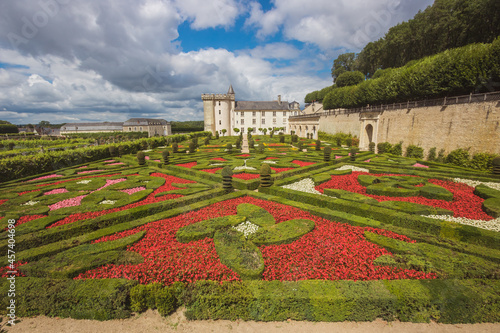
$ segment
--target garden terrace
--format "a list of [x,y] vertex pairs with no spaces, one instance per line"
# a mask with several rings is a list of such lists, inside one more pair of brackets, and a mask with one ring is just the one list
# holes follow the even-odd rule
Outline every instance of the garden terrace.
[[[104,320],[129,317],[132,313],[156,308],[163,316],[184,305],[188,319],[349,321],[386,320],[453,323],[498,322],[500,298],[500,176],[490,173],[386,154],[359,152],[351,157],[349,147],[338,147],[332,142],[321,142],[320,147],[312,140],[292,141],[292,136],[253,136],[249,154],[242,154],[235,136],[215,138],[176,136],[163,142],[145,140],[130,144],[119,154],[105,145],[94,158],[58,163],[59,167],[5,181],[0,190],[0,251],[15,250],[15,261],[0,257],[1,274],[5,278],[13,268],[17,270],[16,288],[23,297],[17,308],[17,316],[43,315]],[[223,168],[232,175],[231,188],[222,188]],[[3,278],[0,287],[5,293],[10,285]],[[324,158],[325,147],[331,148],[330,159]],[[2,310],[7,308],[7,298],[0,299]],[[268,176],[264,187],[260,180]],[[15,247],[8,241],[15,237]]]

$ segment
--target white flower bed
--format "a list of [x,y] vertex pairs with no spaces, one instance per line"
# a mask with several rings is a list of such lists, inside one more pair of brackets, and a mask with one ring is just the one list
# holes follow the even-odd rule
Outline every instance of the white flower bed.
[[247,170],[256,170],[255,168],[251,167],[247,167],[246,164],[247,160],[244,161],[244,166],[236,167],[233,169],[234,171]]
[[274,161],[263,161],[262,163],[272,164],[276,164],[276,162]]
[[86,179],[88,180],[83,180],[76,183],[78,184],[88,184],[93,180],[89,179]]
[[336,169],[337,170],[349,170],[349,169],[353,171],[362,172],[369,172],[369,170],[365,168],[362,168],[350,165],[345,165],[341,167]]
[[312,179],[311,178],[307,178],[300,181],[287,185],[282,186],[282,188],[294,190],[312,194],[323,195],[323,194],[315,189],[315,185]]
[[221,163],[213,163],[215,164],[210,164],[210,166],[222,166],[225,164]]
[[143,152],[146,152],[144,153],[149,152],[154,151],[151,149],[147,149],[149,150],[143,150]]
[[111,205],[115,204],[117,202],[113,200],[104,200],[100,202],[100,204]]
[[494,219],[489,221],[479,220],[475,220],[462,217],[455,217],[447,215],[430,215],[426,216],[430,218],[453,222],[461,224],[468,225],[488,230],[500,232],[500,218]]
[[33,201],[31,200],[25,203],[26,204],[21,204],[21,206],[31,206],[35,205],[39,203],[39,201]]
[[247,220],[247,221],[240,224],[236,226],[233,226],[232,228],[244,234],[245,238],[248,238],[248,236],[255,233],[259,228],[259,226],[254,224]]
[[484,182],[473,180],[466,179],[454,178],[453,181],[456,182],[464,183],[465,184],[472,187],[475,187],[482,184],[491,188],[498,190],[500,190],[500,183],[488,182]]

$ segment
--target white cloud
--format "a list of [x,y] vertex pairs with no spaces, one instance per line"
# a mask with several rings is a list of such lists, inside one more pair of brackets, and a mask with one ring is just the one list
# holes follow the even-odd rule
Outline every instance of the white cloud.
[[234,0],[175,0],[176,7],[178,8],[181,15],[187,20],[191,21],[191,28],[196,29],[202,29],[218,27],[218,26],[227,27],[233,25],[240,12],[241,4]]
[[[390,27],[402,21],[410,19],[415,13],[415,4],[411,2],[403,2],[399,0],[341,0],[337,1],[325,0],[275,0],[273,8],[265,13],[257,2],[252,3],[250,16],[246,21],[246,26],[258,28],[257,35],[262,38],[273,35],[281,30],[285,38],[292,40],[296,40],[317,45],[324,50],[334,48],[342,47],[359,51],[367,43],[383,36]],[[420,7],[432,4],[433,0],[422,0],[417,2]]]

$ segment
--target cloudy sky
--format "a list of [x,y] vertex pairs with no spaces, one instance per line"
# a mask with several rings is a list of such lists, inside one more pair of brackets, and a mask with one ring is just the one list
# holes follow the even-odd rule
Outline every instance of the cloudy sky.
[[360,51],[366,43],[382,37],[391,26],[411,18],[419,11],[432,4],[431,0],[129,0],[0,0],[0,119],[17,124],[37,123],[44,120],[54,123],[85,121],[124,121],[132,117],[147,117],[178,121],[203,119],[201,93],[225,93],[232,83],[238,100],[275,100],[279,93],[284,100],[300,102],[303,108],[305,94],[332,84],[330,71],[333,61],[340,53]]

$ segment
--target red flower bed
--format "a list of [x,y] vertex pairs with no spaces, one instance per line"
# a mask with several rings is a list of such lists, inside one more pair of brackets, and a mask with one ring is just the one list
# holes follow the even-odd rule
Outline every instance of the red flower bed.
[[216,158],[211,158],[211,160],[219,161],[223,162],[227,161],[227,160],[223,158],[218,157]]
[[27,194],[28,193],[40,191],[40,189],[34,189],[36,190],[32,190],[20,192],[17,194],[20,196],[24,194]]
[[20,225],[40,218],[47,217],[44,215],[27,215],[19,218],[16,222],[16,227]]
[[270,143],[272,144],[268,144],[267,146],[272,147],[279,147],[284,146],[284,144],[274,143]]
[[[0,277],[5,278],[13,276],[20,277],[26,277],[26,275],[21,272],[22,271],[16,270],[21,266],[26,264],[29,262],[22,261],[18,261],[13,263],[14,267],[5,266],[0,268]],[[7,273],[11,271],[16,271],[16,273],[15,274],[9,273]]]
[[176,166],[184,167],[187,168],[191,168],[197,165],[197,164],[196,160],[195,162],[191,162],[183,164],[177,164]]
[[302,218],[314,220],[316,225],[314,230],[290,244],[266,246],[260,247],[265,263],[264,280],[287,280],[291,281],[308,279],[331,280],[347,279],[353,280],[402,279],[432,279],[437,277],[433,274],[391,267],[377,266],[372,263],[378,256],[391,254],[386,250],[364,239],[364,232],[368,231],[403,241],[412,241],[406,237],[389,231],[367,227],[358,227],[330,221],[317,217],[293,207],[249,197],[243,197],[217,203],[207,207],[171,218],[150,223],[137,228],[99,239],[95,242],[115,240],[145,230],[146,234],[141,240],[126,249],[138,253],[144,257],[144,262],[136,265],[108,265],[82,273],[74,279],[105,278],[123,278],[136,280],[143,284],[158,282],[169,285],[177,281],[190,282],[205,279],[220,281],[228,281],[239,280],[239,275],[221,263],[215,249],[213,239],[207,238],[185,244],[178,242],[175,237],[177,231],[184,226],[212,218],[236,214],[238,204],[249,203],[260,206],[273,215],[277,223]]
[[296,160],[293,160],[292,163],[299,165],[301,167],[312,165],[317,163],[314,162],[308,162]]
[[278,159],[279,161],[279,158],[277,157],[268,157],[264,160],[274,160]]
[[249,157],[252,155],[248,154],[244,154],[236,156],[237,157]]
[[47,227],[48,228],[56,227],[62,225],[72,223],[76,221],[93,218],[111,213],[125,210],[144,205],[166,200],[169,200],[181,197],[184,195],[174,194],[169,194],[164,196],[156,197],[155,196],[157,193],[174,190],[179,188],[175,187],[170,184],[175,183],[193,183],[195,182],[159,173],[153,173],[149,176],[154,177],[160,177],[165,178],[166,181],[165,184],[158,188],[149,195],[144,199],[138,202],[126,205],[121,207],[109,209],[101,211],[81,213],[77,213],[69,216]]
[[200,170],[202,171],[214,174],[218,171],[222,169],[223,168],[214,168],[210,169],[204,169]]
[[0,205],[1,205],[9,200],[7,199],[3,199],[1,200],[0,201]]
[[278,173],[286,171],[292,170],[295,168],[281,168],[269,167],[277,173]]
[[240,173],[236,174],[234,174],[233,177],[245,180],[249,180],[258,178],[261,176],[258,174]]
[[[473,194],[474,188],[461,183],[431,179],[428,181],[444,188],[453,193],[454,197],[453,201],[449,202],[444,200],[430,199],[422,197],[391,197],[367,194],[366,187],[362,186],[357,180],[358,175],[368,173],[356,172],[353,171],[351,175],[337,176],[332,176],[331,180],[316,186],[316,189],[321,192],[326,188],[340,189],[369,196],[381,202],[390,200],[395,201],[405,201],[447,209],[453,211],[455,217],[462,217],[480,220],[490,220],[493,218],[482,211],[481,206],[484,199]],[[394,174],[385,174],[385,176],[391,176]],[[374,176],[382,176],[380,175],[370,174]]]

